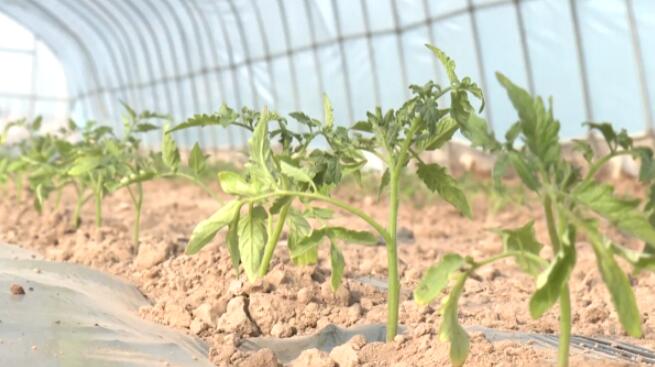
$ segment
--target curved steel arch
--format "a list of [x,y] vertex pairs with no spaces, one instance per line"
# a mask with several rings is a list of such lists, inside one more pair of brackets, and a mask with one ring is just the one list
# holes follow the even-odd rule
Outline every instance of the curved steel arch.
[[[101,41],[106,49],[110,59],[110,63],[113,70],[119,80],[119,84],[128,82],[127,77],[122,72],[118,60],[115,55],[114,50],[105,33],[101,32],[93,21],[87,17],[87,14],[83,11],[81,11],[71,4],[61,0],[60,3],[66,8],[73,13],[88,27],[92,30]],[[127,93],[125,90],[119,90],[118,93],[123,95],[123,100]]]

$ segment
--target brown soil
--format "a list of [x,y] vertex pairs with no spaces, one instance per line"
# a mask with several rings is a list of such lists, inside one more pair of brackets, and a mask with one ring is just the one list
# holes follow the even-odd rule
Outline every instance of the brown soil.
[[[68,229],[71,212],[67,209],[38,216],[28,200],[20,202],[11,194],[0,197],[0,240],[37,251],[49,259],[74,262],[114,274],[134,284],[152,301],[152,305],[140,310],[142,317],[201,336],[211,347],[210,358],[219,366],[236,365],[253,366],[271,364],[271,354],[266,351],[250,354],[237,350],[240,339],[250,336],[269,335],[280,337],[312,334],[329,323],[346,326],[384,322],[386,317],[385,292],[357,280],[361,276],[386,277],[386,256],[384,247],[342,246],[347,263],[344,284],[335,294],[329,288],[329,257],[323,248],[318,266],[301,268],[291,266],[284,246],[279,247],[268,275],[254,284],[248,284],[244,276],[236,278],[221,236],[195,256],[182,255],[183,247],[195,223],[211,214],[219,206],[198,188],[169,181],[147,183],[142,226],[142,243],[136,256],[130,238],[133,215],[128,195],[122,191],[107,199],[104,205],[104,227],[94,229],[92,205],[85,208],[82,227],[76,231]],[[474,197],[475,217],[472,221],[462,217],[451,207],[438,201],[419,210],[409,206],[401,207],[400,225],[414,234],[415,242],[401,244],[399,251],[403,294],[399,319],[407,328],[405,335],[388,344],[354,340],[329,355],[315,350],[305,352],[295,365],[306,363],[321,365],[387,366],[448,366],[448,345],[439,341],[436,332],[440,319],[436,306],[418,307],[409,297],[422,272],[447,252],[455,251],[478,258],[496,253],[501,247],[493,228],[518,227],[535,216],[538,235],[545,243],[546,235],[540,211],[514,205],[492,214],[484,197]],[[538,320],[531,320],[526,304],[535,287],[532,279],[521,273],[511,260],[505,260],[480,271],[475,279],[469,280],[460,303],[460,321],[466,325],[480,325],[499,329],[558,333],[557,307]],[[598,272],[590,247],[581,242],[576,269],[571,280],[573,307],[573,334],[608,337],[655,349],[655,274],[646,272],[632,277],[644,324],[644,339],[636,340],[624,335]],[[489,343],[481,333],[473,333],[468,366],[553,365],[556,351],[510,342]],[[341,194],[340,198],[355,202],[384,223],[387,214],[384,203],[376,203],[372,197]],[[571,365],[605,366],[626,364],[593,359],[574,350]],[[364,229],[365,225],[342,213],[336,222]],[[72,208],[72,195],[66,193],[61,208]],[[616,233],[615,238],[636,248],[636,244]],[[623,190],[637,190],[630,185]]]

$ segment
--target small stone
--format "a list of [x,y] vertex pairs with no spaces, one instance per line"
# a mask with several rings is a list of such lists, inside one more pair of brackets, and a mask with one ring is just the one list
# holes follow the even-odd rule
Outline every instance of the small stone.
[[316,367],[336,367],[336,363],[331,359],[327,353],[314,348],[303,351],[296,359],[292,361],[290,367],[305,367],[309,366]]
[[36,345],[34,345],[30,348],[34,351],[36,351],[38,349]]
[[243,281],[239,280],[232,280],[229,285],[228,288],[228,293],[234,295],[238,295],[242,294]]
[[186,328],[190,326],[192,320],[191,316],[187,310],[179,305],[171,303],[167,303],[165,307],[166,313],[168,316],[168,321],[169,325],[180,328]]
[[248,357],[243,362],[239,364],[239,367],[264,367],[262,366],[271,367],[276,367],[280,365],[274,353],[269,349],[265,348],[259,350]]
[[219,318],[216,325],[219,332],[237,333],[241,335],[253,335],[257,333],[257,328],[248,316],[246,309],[246,300],[244,296],[239,296],[230,300],[228,303],[226,312]]
[[406,341],[406,337],[403,335],[399,334],[394,337],[394,342],[398,344],[401,344],[405,342]]
[[349,306],[351,302],[351,293],[346,283],[342,284],[337,290],[333,291],[329,282],[324,282],[321,288],[321,295],[324,300],[333,302],[337,305],[344,306]]
[[25,295],[25,291],[23,287],[20,285],[16,284],[12,284],[10,287],[10,291],[12,295]]

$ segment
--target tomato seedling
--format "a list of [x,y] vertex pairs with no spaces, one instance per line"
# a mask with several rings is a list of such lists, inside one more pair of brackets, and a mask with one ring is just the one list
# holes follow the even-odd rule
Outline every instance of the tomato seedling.
[[[331,103],[325,98],[323,124],[300,113],[291,114],[309,132],[296,134],[287,127],[286,120],[268,111],[252,115],[247,119],[225,108],[220,112],[180,127],[235,124],[252,130],[246,176],[231,172],[219,172],[219,181],[224,192],[235,197],[209,218],[198,224],[192,233],[186,253],[194,253],[211,241],[221,229],[228,228],[227,243],[235,268],[241,263],[248,278],[252,280],[266,273],[275,248],[286,222],[289,233],[288,247],[293,258],[315,254],[316,248],[326,238],[330,244],[333,289],[340,284],[344,266],[344,257],[336,243],[340,240],[357,243],[374,244],[378,239],[370,233],[350,230],[341,227],[323,226],[310,231],[309,223],[290,205],[296,199],[305,206],[304,215],[318,212],[323,209],[311,205],[317,202],[341,209],[361,219],[373,229],[386,245],[388,260],[388,305],[387,340],[392,340],[397,332],[400,287],[396,241],[399,204],[399,181],[401,174],[410,164],[416,164],[416,173],[429,189],[437,192],[465,215],[470,216],[471,210],[463,193],[443,166],[433,163],[425,163],[420,157],[421,153],[441,148],[459,128],[466,136],[487,128],[481,120],[472,126],[469,117],[473,111],[468,94],[482,99],[481,89],[468,78],[459,79],[455,72],[455,63],[439,49],[428,46],[445,68],[450,84],[446,89],[432,82],[410,88],[414,96],[399,108],[385,113],[379,108],[367,115],[367,119],[347,128],[335,126]],[[343,172],[357,173],[366,162],[364,152],[376,155],[386,167],[379,186],[382,193],[388,185],[389,218],[386,227],[359,208],[331,196],[330,190],[339,183]],[[328,149],[309,148],[313,140],[319,137],[325,138]],[[450,107],[441,108],[439,99],[450,95]],[[281,150],[271,148],[271,138],[280,138]],[[273,129],[268,128],[274,121],[278,125]]]
[[[518,113],[519,121],[512,125],[506,134],[506,141],[501,144],[488,132],[479,129],[470,137],[473,143],[495,153],[497,160],[493,176],[499,181],[508,167],[515,171],[523,185],[537,196],[543,208],[553,257],[545,258],[540,256],[543,246],[536,238],[532,220],[518,228],[501,230],[503,251],[497,255],[480,261],[450,253],[427,271],[414,293],[417,303],[426,304],[437,298],[450,282],[452,286],[448,295],[442,302],[442,319],[438,334],[441,340],[451,342],[450,357],[454,366],[463,364],[468,354],[469,338],[457,319],[457,304],[468,277],[481,267],[504,258],[513,257],[519,268],[536,279],[536,289],[529,302],[529,312],[534,319],[539,318],[558,302],[560,306],[560,335],[558,361],[559,366],[568,366],[571,325],[571,308],[569,280],[576,261],[576,246],[584,239],[591,247],[595,255],[601,276],[608,289],[620,322],[627,333],[635,338],[642,335],[640,315],[630,281],[616,261],[616,256],[624,258],[638,271],[646,268],[655,269],[655,257],[652,245],[647,245],[644,252],[629,250],[610,238],[600,225],[601,220],[627,234],[651,244],[655,243],[655,230],[653,226],[652,201],[643,212],[639,199],[615,195],[613,186],[596,180],[597,174],[610,159],[622,155],[629,155],[641,160],[640,180],[650,182],[655,176],[651,149],[635,146],[625,131],[616,132],[609,123],[589,123],[589,127],[600,132],[609,148],[609,153],[596,158],[588,141],[575,141],[576,148],[584,156],[587,166],[586,173],[563,155],[559,137],[560,123],[553,117],[552,106],[546,107],[542,99],[531,95],[498,72],[498,79]],[[471,120],[481,120],[473,115]]]

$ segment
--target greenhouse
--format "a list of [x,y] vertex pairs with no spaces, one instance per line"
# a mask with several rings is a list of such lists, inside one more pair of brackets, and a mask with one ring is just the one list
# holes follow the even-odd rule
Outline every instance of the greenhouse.
[[655,1],[639,0],[0,0],[0,289],[0,366],[585,366],[655,365],[655,167],[653,129],[655,110]]

